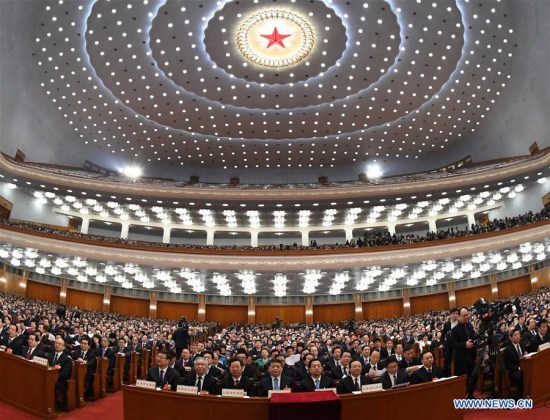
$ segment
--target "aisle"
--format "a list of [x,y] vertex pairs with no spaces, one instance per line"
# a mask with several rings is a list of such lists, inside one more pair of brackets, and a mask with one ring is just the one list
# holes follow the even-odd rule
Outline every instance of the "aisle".
[[[60,413],[58,418],[65,420],[123,420],[122,390],[105,398],[101,399],[94,403],[89,404],[83,408],[75,410],[69,413]],[[25,412],[12,407],[0,401],[0,419],[34,420],[41,419]]]

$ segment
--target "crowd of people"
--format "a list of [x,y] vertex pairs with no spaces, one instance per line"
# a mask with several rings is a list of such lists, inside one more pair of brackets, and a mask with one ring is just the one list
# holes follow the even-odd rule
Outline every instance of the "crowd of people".
[[1,224],[7,225],[34,231],[66,237],[88,240],[96,240],[104,242],[146,247],[177,249],[210,250],[271,251],[296,251],[353,248],[397,245],[433,241],[481,234],[487,232],[502,230],[550,219],[550,211],[543,209],[539,213],[534,213],[530,211],[521,215],[496,219],[483,223],[472,224],[469,229],[466,225],[463,229],[456,227],[440,230],[436,232],[428,231],[425,235],[411,234],[392,234],[386,231],[364,231],[364,236],[341,243],[329,244],[318,244],[316,240],[312,240],[308,246],[295,244],[262,245],[255,247],[244,245],[208,245],[166,243],[87,234],[72,230],[61,230],[46,226],[29,222],[11,222],[5,219],[0,219]]
[[[270,390],[285,389],[302,392],[335,387],[342,393],[357,391],[365,384],[380,383],[386,388],[430,381],[451,375],[449,360],[455,360],[454,373],[472,376],[478,349],[473,344],[474,340],[482,341],[489,327],[505,350],[504,363],[521,394],[518,348],[523,353],[536,351],[539,345],[549,341],[547,319],[550,306],[550,290],[544,289],[525,294],[512,301],[501,301],[481,306],[458,308],[391,318],[355,321],[344,320],[340,323],[286,324],[279,320],[271,324],[233,324],[222,329],[218,324],[191,322],[184,317],[178,321],[160,320],[93,311],[59,305],[0,292],[0,349],[29,359],[36,356],[45,357],[60,369],[58,385],[62,389],[71,359],[88,362],[90,382],[96,356],[109,358],[111,371],[117,352],[128,356],[133,352],[143,353],[144,349],[157,349],[158,353],[154,366],[148,370],[147,379],[156,382],[158,387],[176,390],[178,384],[194,386],[202,393],[220,393],[222,388],[243,389],[249,396],[265,396]],[[434,360],[440,354],[445,355],[445,364],[442,369]],[[491,324],[487,326],[487,313],[496,312],[489,317]],[[473,396],[473,388],[467,394]]]

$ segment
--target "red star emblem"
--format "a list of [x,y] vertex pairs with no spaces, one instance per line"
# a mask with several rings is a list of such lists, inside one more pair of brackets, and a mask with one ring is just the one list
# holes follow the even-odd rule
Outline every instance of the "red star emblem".
[[260,35],[263,37],[269,40],[269,42],[266,48],[268,48],[275,44],[277,44],[284,48],[283,39],[287,38],[288,37],[292,35],[288,34],[279,34],[277,29],[276,26],[271,34]]

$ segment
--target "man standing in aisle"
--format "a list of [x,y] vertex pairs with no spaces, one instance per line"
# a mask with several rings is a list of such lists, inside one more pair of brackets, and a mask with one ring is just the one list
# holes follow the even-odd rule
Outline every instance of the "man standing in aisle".
[[453,349],[454,371],[454,375],[458,376],[467,374],[467,398],[474,398],[474,392],[477,378],[473,377],[476,360],[476,351],[474,342],[475,336],[474,328],[469,321],[469,309],[463,306],[459,311],[458,323],[451,331],[451,337]]

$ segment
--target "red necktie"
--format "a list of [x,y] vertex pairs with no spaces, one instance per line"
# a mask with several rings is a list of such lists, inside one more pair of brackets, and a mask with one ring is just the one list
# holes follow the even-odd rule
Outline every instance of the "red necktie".
[[30,360],[31,354],[32,354],[32,350],[33,349],[29,348],[26,355],[26,359],[29,360]]

